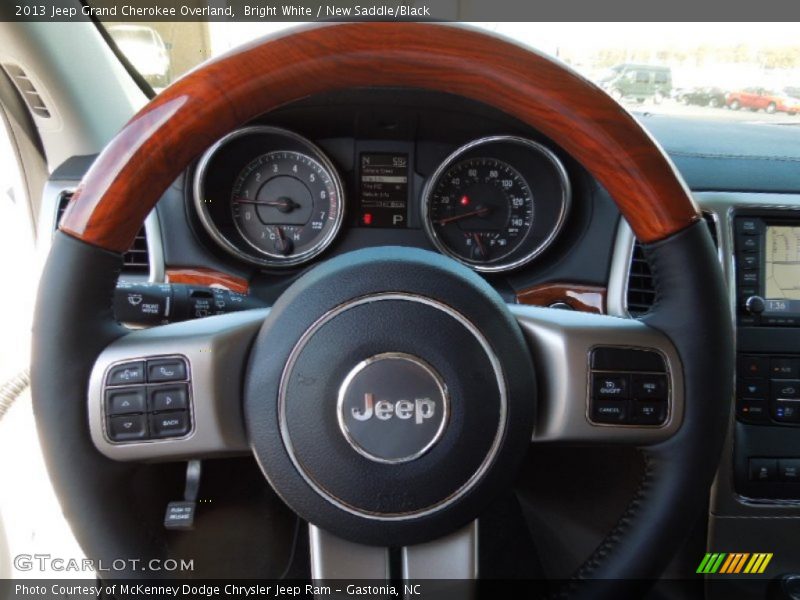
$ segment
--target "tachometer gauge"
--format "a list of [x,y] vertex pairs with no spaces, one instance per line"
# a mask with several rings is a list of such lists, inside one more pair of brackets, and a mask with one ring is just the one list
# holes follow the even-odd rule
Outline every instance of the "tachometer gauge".
[[307,262],[330,246],[342,226],[344,210],[343,186],[337,171],[321,150],[310,141],[292,132],[274,127],[259,126],[237,130],[216,143],[201,159],[195,178],[195,204],[198,215],[206,230],[221,247],[236,257],[261,266],[277,267],[298,265]]
[[442,252],[478,271],[488,272],[509,270],[527,263],[544,250],[561,228],[569,202],[569,183],[563,166],[551,151],[537,143],[529,140],[507,136],[498,136],[475,141],[460,148],[444,161],[428,182],[423,195],[422,212],[425,229],[434,245]]
[[319,252],[335,232],[340,206],[339,192],[331,174],[314,158],[296,151],[274,151],[258,157],[245,166],[234,182],[230,201],[235,224],[245,241],[264,255],[280,260],[290,258],[295,262]]

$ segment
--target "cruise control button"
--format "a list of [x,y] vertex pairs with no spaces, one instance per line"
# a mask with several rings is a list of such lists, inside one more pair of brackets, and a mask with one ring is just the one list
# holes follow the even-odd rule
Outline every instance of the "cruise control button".
[[137,361],[135,362],[130,362],[114,366],[109,370],[106,381],[106,385],[127,385],[139,383],[144,383],[145,380],[144,361]]
[[666,419],[667,410],[665,401],[653,400],[648,400],[644,401],[633,401],[633,419],[635,423],[646,425],[661,425]]
[[153,437],[163,438],[168,437],[179,437],[185,435],[189,430],[189,423],[188,414],[185,410],[169,413],[162,413],[150,416],[150,425]]
[[749,480],[754,481],[764,482],[775,481],[777,478],[777,459],[753,458],[749,459]]
[[180,381],[186,379],[186,366],[183,360],[177,359],[160,360],[148,361],[148,381],[151,383],[161,382]]
[[150,404],[151,410],[157,412],[161,411],[180,410],[186,409],[188,405],[188,400],[187,385],[173,386],[156,388],[151,390]]
[[146,411],[146,400],[145,389],[141,387],[134,388],[114,389],[106,391],[106,412],[110,415],[115,415],[135,413],[142,413]]
[[107,429],[109,437],[112,441],[128,441],[139,440],[147,438],[147,424],[145,415],[127,415],[125,416],[112,416],[107,419]]
[[596,399],[626,399],[630,396],[628,390],[629,384],[629,377],[626,375],[604,374],[594,374],[593,383],[593,397]]
[[667,400],[667,382],[666,375],[640,375],[636,374],[631,376],[632,397],[638,399],[652,399]]
[[593,411],[592,415],[593,420],[599,423],[623,423],[627,422],[628,416],[628,405],[627,401],[609,400],[598,400],[593,403]]

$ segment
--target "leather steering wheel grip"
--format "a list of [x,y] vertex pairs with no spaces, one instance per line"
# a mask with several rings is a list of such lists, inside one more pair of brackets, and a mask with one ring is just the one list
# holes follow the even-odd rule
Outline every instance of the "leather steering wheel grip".
[[[96,556],[118,556],[122,551],[155,558],[170,551],[159,527],[160,515],[124,514],[128,499],[120,482],[137,475],[137,468],[102,458],[91,444],[85,413],[89,374],[100,350],[124,332],[113,322],[110,301],[122,256],[160,195],[201,152],[225,133],[268,111],[312,94],[366,86],[406,86],[456,94],[492,105],[536,128],[577,159],[608,190],[648,253],[654,273],[658,301],[645,322],[669,335],[678,350],[685,376],[685,419],[679,431],[670,441],[646,448],[647,474],[627,513],[576,576],[618,579],[608,590],[611,597],[640,578],[658,577],[705,504],[727,425],[732,391],[733,337],[725,286],[710,237],[686,188],[668,158],[632,116],[597,87],[559,63],[506,40],[466,28],[426,23],[362,23],[320,25],[302,28],[245,47],[194,70],[161,93],[127,124],[97,159],[79,187],[60,225],[42,280],[36,308],[32,376],[34,407],[48,465],[58,494],[84,548]],[[163,509],[163,497],[151,490],[151,504]],[[142,490],[158,484],[142,475]]]

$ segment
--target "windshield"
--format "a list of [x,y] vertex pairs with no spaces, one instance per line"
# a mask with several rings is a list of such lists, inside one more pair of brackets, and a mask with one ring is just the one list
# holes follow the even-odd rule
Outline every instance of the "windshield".
[[[686,116],[691,118],[784,123],[799,121],[800,105],[800,42],[795,23],[726,23],[724,27],[708,23],[475,23],[478,27],[502,34],[563,61],[597,84],[632,111]],[[157,92],[181,75],[200,63],[259,37],[297,25],[293,23],[171,22],[129,25],[116,22],[108,24],[108,30],[122,52]]]

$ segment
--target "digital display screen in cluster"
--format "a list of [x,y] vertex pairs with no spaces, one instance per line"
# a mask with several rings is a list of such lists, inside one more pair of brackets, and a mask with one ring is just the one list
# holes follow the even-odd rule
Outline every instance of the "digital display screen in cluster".
[[362,153],[360,157],[359,184],[359,226],[366,227],[402,228],[407,226],[408,218],[409,154],[397,153]]

